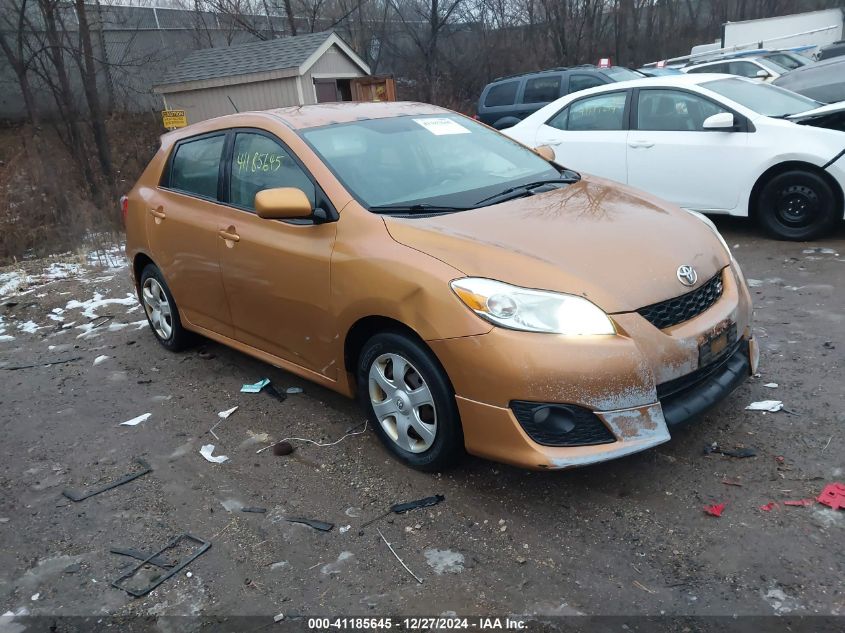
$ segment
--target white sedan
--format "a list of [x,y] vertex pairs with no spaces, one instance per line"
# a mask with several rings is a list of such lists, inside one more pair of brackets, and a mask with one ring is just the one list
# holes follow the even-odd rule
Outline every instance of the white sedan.
[[656,77],[610,84],[572,94],[552,102],[503,133],[531,147],[550,146],[554,152],[556,162],[576,170],[601,176],[651,193],[686,209],[710,214],[751,215],[775,238],[806,241],[828,233],[843,217],[843,191],[845,187],[845,102],[825,106],[796,93],[739,77],[711,73]]

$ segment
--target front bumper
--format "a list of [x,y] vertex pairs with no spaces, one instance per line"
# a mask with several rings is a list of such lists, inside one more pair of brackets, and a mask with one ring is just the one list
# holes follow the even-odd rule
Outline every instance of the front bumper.
[[[612,315],[621,333],[611,337],[563,337],[495,329],[488,334],[428,342],[451,378],[461,416],[467,452],[490,459],[533,469],[564,469],[609,460],[653,447],[670,440],[669,429],[697,417],[732,393],[756,369],[758,352],[750,331],[751,306],[748,292],[738,271],[725,269],[723,296],[705,312],[678,325],[660,331],[635,312]],[[558,403],[587,409],[612,433],[613,442],[576,446],[551,446],[535,442],[514,414],[513,402]],[[723,353],[700,368],[698,355],[701,341],[729,326],[736,327],[737,341]]]

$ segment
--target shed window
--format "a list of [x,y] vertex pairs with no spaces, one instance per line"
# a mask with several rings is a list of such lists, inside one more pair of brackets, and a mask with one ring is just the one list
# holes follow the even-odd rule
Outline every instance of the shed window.
[[273,188],[292,187],[302,190],[314,205],[316,194],[315,187],[310,179],[281,144],[265,135],[253,133],[238,133],[236,137],[231,172],[230,201],[234,205],[253,210],[255,195],[260,191]]

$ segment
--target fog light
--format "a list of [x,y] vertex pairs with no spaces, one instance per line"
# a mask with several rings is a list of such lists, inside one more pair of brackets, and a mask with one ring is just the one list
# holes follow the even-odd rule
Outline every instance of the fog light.
[[540,426],[547,432],[566,434],[571,432],[576,426],[573,416],[569,410],[563,408],[546,406],[537,409],[533,414],[533,421]]

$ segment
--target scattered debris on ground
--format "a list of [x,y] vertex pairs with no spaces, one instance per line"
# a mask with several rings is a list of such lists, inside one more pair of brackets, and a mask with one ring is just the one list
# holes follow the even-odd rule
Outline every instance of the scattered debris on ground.
[[783,409],[783,402],[778,400],[764,400],[762,401],[754,402],[745,407],[746,410],[769,412],[777,412]]
[[62,491],[63,496],[75,502],[78,502],[112,489],[125,484],[149,473],[153,470],[147,462],[140,458],[135,461],[141,466],[141,470],[126,475],[108,484],[102,486],[98,486],[81,491],[70,489],[66,489]]
[[215,449],[215,445],[211,444],[207,444],[202,446],[200,450],[200,454],[208,461],[214,463],[220,464],[225,462],[229,459],[228,456],[222,455],[214,456],[213,453]]

